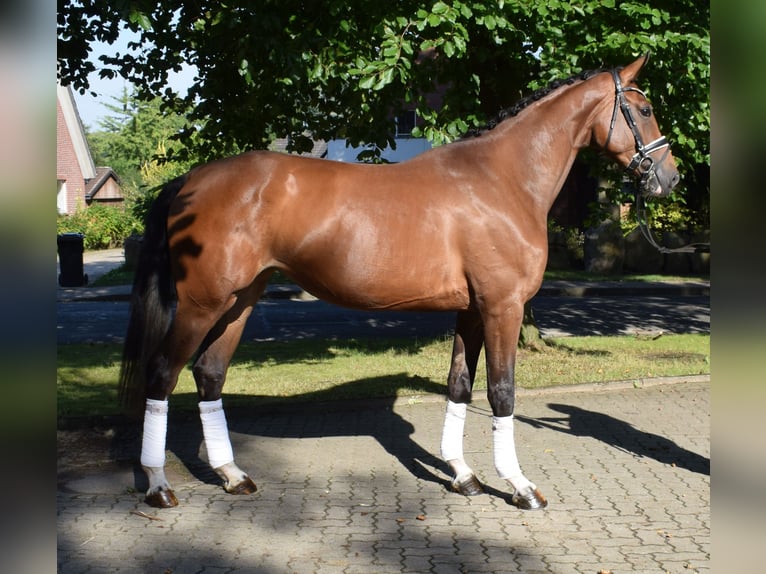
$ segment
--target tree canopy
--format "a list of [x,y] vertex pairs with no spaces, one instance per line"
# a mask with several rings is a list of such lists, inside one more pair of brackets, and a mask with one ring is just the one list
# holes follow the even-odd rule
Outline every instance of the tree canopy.
[[185,118],[182,114],[161,112],[161,100],[158,96],[150,100],[139,100],[134,93],[125,88],[121,96],[112,98],[112,103],[103,103],[110,113],[99,121],[99,129],[86,134],[96,165],[108,165],[119,175],[123,189],[134,195],[144,188],[156,186],[186,171],[193,165],[189,162],[166,161],[174,155],[173,150],[182,148],[181,142],[175,142],[171,139],[185,127]]
[[[436,144],[457,138],[531,90],[583,70],[625,65],[647,50],[653,54],[640,82],[658,110],[662,130],[671,139],[682,170],[691,173],[694,166],[709,163],[709,5],[691,0],[585,0],[581,2],[514,0],[483,1],[461,0],[370,2],[283,0],[242,1],[180,0],[60,0],[58,18],[58,57],[60,81],[84,92],[89,88],[88,75],[96,69],[87,59],[93,41],[114,42],[123,27],[139,34],[131,52],[101,56],[100,76],[124,78],[135,86],[141,99],[161,98],[166,109],[187,114],[181,137],[192,135],[197,159],[209,159],[247,149],[264,148],[276,137],[288,137],[291,151],[309,150],[311,139],[347,139],[352,146],[364,143],[383,147],[394,142],[396,112],[415,106],[421,122],[420,133]],[[185,63],[196,67],[197,79],[184,96],[167,87],[168,74]],[[435,106],[432,95],[440,93],[440,102]]]

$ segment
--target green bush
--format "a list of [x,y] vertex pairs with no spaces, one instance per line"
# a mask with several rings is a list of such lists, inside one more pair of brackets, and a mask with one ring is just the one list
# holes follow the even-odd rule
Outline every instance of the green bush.
[[139,230],[141,226],[137,219],[130,213],[118,208],[95,203],[87,207],[78,207],[74,214],[59,216],[57,222],[57,234],[75,232],[84,234],[84,247],[89,250],[113,248],[122,246],[124,239]]

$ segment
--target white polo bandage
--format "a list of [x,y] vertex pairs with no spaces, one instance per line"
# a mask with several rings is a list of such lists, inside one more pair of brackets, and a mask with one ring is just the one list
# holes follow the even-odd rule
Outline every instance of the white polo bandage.
[[167,426],[168,408],[168,400],[163,401],[147,399],[146,403],[143,427],[142,447],[140,460],[142,466],[157,468],[164,468],[165,460],[165,453]]
[[448,400],[447,404],[444,424],[441,445],[441,453],[443,460],[447,461],[464,459],[463,446],[463,438],[464,428],[467,410],[467,404],[463,403],[459,404]]
[[516,452],[514,433],[514,424],[513,415],[503,417],[492,416],[494,464],[499,477],[509,481],[516,491],[520,491],[530,486],[535,486],[522,474]]
[[205,444],[209,463],[213,469],[218,468],[228,463],[233,462],[234,458],[229,436],[227,424],[222,404],[222,398],[215,401],[210,401],[200,402],[199,406]]

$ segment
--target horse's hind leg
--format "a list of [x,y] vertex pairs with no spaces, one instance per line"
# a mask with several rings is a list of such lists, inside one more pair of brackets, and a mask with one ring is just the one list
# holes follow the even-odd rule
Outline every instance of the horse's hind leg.
[[267,271],[260,275],[250,288],[238,294],[236,302],[217,323],[205,339],[193,367],[193,372],[200,400],[199,407],[209,464],[224,481],[224,489],[231,494],[249,494],[256,491],[257,487],[247,474],[239,468],[235,462],[222,401],[222,392],[231,359],[240,340],[245,325],[254,305],[263,293],[271,273]]
[[[214,323],[216,317],[206,312],[197,312],[190,317],[185,310],[179,307],[170,329],[159,350],[149,361],[147,367],[148,382],[140,461],[149,481],[146,497],[147,504],[155,507],[164,508],[177,506],[178,502],[164,473],[168,410],[168,398],[176,386],[180,371],[202,341],[205,331],[200,326]],[[191,329],[192,324],[198,329]]]
[[448,398],[441,444],[441,455],[451,468],[454,475],[452,486],[455,491],[467,496],[482,494],[484,491],[473,471],[464,460],[463,449],[463,433],[468,404],[471,399],[472,388],[475,377],[478,359],[483,343],[483,326],[479,314],[470,310],[458,313],[452,357],[452,361],[448,378]]
[[252,310],[252,306],[236,305],[219,321],[203,344],[200,354],[193,366],[193,372],[200,399],[199,407],[209,464],[224,481],[224,489],[231,494],[249,494],[256,491],[257,487],[247,474],[238,467],[235,462],[222,401],[222,391],[231,358],[238,344],[247,319]]

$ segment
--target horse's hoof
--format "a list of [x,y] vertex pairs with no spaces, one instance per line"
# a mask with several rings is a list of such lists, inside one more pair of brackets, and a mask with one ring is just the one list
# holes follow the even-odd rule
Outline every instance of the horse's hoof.
[[237,484],[233,486],[225,485],[225,489],[227,493],[238,495],[246,495],[254,493],[257,491],[257,487],[253,481],[247,476],[245,476],[242,481]]
[[465,496],[477,496],[485,493],[483,487],[474,474],[471,475],[460,481],[456,479],[452,481],[451,486],[454,491]]
[[159,490],[152,493],[148,493],[145,499],[145,502],[152,507],[161,508],[169,508],[178,506],[178,501],[172,490]]
[[515,492],[512,497],[511,503],[522,510],[538,510],[543,509],[548,505],[547,501],[537,488],[534,488],[530,486],[523,490]]

